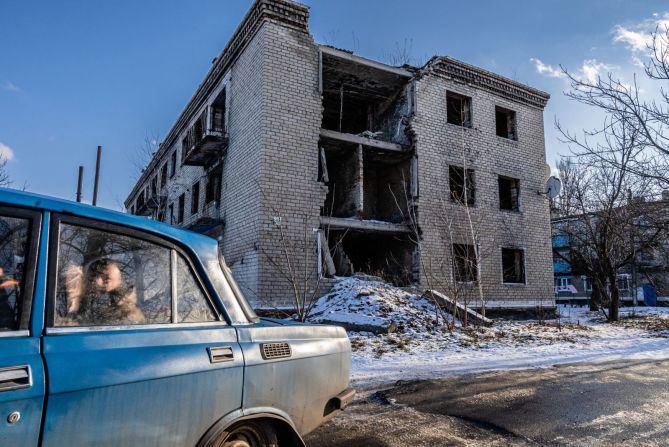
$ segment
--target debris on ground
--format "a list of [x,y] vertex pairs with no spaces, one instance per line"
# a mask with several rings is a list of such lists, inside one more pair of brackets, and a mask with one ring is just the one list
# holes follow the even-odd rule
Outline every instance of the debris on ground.
[[406,378],[429,378],[475,371],[522,368],[580,361],[616,360],[626,358],[669,358],[669,308],[638,307],[621,309],[620,322],[607,323],[600,312],[591,312],[587,307],[559,305],[556,319],[523,321],[495,320],[491,326],[479,325],[462,326],[461,322],[452,320],[446,325],[435,303],[418,288],[399,288],[372,277],[354,277],[340,278],[330,293],[318,299],[308,319],[313,322],[336,324],[347,327],[353,352],[352,377],[355,382],[375,383]]

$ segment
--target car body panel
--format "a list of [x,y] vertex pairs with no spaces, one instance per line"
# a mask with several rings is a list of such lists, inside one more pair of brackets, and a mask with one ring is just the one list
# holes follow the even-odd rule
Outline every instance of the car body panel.
[[[23,336],[25,337],[0,337],[0,369],[8,367],[29,366],[32,384],[29,388],[0,392],[0,446],[37,446],[40,430],[45,389],[45,380],[40,349],[39,338],[35,337]],[[14,412],[19,412],[20,420],[13,425],[8,422],[7,417]]]
[[[307,434],[334,414],[324,414],[328,401],[347,387],[350,369],[350,343],[343,328],[330,326],[299,324],[284,326],[262,320],[259,324],[238,328],[239,342],[244,352],[246,365],[243,408],[279,408],[288,415],[301,436]],[[266,360],[262,358],[260,345],[266,342],[287,342],[291,349],[291,357],[273,360]]]
[[[189,327],[47,334],[44,338],[44,353],[49,374],[50,389],[46,412],[43,442],[44,446],[75,445],[117,446],[121,445],[172,446],[194,445],[202,435],[220,416],[240,407],[242,398],[243,370],[243,358],[234,328],[221,324],[219,328],[203,327]],[[229,362],[211,363],[207,348],[220,346],[231,347],[235,358]]]

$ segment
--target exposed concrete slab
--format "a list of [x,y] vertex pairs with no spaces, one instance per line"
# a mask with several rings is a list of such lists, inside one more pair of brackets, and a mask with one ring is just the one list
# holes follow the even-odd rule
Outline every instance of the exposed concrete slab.
[[373,148],[398,152],[405,152],[409,149],[399,144],[368,138],[352,134],[325,129],[320,129],[320,136],[323,138],[328,138],[336,140]]
[[320,216],[321,225],[330,227],[331,228],[344,229],[361,230],[373,232],[407,233],[411,232],[407,225],[400,224],[396,224],[378,221],[369,221],[354,219]]
[[321,52],[325,54],[352,62],[392,73],[402,77],[410,78],[413,76],[411,72],[403,68],[391,66],[380,62],[358,56],[346,51],[339,50],[328,46],[320,45],[319,47]]

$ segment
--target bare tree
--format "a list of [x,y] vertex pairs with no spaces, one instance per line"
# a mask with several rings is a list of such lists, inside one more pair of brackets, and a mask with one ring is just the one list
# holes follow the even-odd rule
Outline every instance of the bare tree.
[[152,130],[147,130],[143,141],[131,155],[130,160],[133,167],[133,180],[138,180],[141,176],[153,158],[160,146],[161,139],[160,134]]
[[[320,228],[315,228],[311,221],[311,216],[306,214],[286,216],[268,197],[267,192],[258,184],[261,193],[265,200],[269,204],[273,214],[271,221],[267,223],[267,244],[262,244],[259,248],[261,253],[278,276],[279,281],[283,281],[288,286],[293,307],[299,321],[306,321],[312,309],[319,297],[318,293],[323,276],[322,264],[323,260],[323,250],[329,250],[321,244],[328,238],[322,238]],[[258,297],[262,301],[264,297]]]
[[[576,154],[591,155],[605,163],[639,176],[652,179],[665,188],[669,186],[669,93],[666,88],[669,77],[669,27],[657,27],[647,48],[651,57],[645,65],[644,74],[652,84],[659,87],[659,99],[646,99],[642,93],[635,76],[632,83],[628,83],[610,73],[604,77],[598,77],[594,81],[582,78],[563,69],[571,84],[572,89],[566,93],[568,97],[586,105],[602,110],[607,115],[603,125],[593,130],[584,130],[580,135],[567,131],[558,121],[556,124],[566,141],[572,144]],[[592,141],[601,141],[622,128],[627,134],[634,135],[633,145],[629,146],[624,160],[608,144],[598,144]]]
[[653,190],[653,179],[636,173],[630,166],[634,165],[638,147],[639,130],[624,120],[607,125],[602,141],[595,146],[587,146],[589,150],[570,159],[564,159],[559,165],[561,175],[565,180],[561,199],[558,203],[563,218],[555,223],[557,234],[566,236],[569,241],[566,253],[556,252],[566,261],[589,276],[593,282],[593,296],[608,307],[608,312],[604,311],[609,321],[615,321],[619,318],[620,295],[618,276],[619,270],[633,262],[637,253],[657,245],[666,235],[667,226],[666,209],[648,203],[644,200]]
[[413,65],[415,61],[413,55],[413,39],[409,38],[405,38],[402,42],[396,41],[393,49],[385,53],[383,58],[389,65],[396,66]]
[[10,176],[7,170],[7,166],[8,160],[5,156],[0,155],[0,187],[9,187],[12,183]]

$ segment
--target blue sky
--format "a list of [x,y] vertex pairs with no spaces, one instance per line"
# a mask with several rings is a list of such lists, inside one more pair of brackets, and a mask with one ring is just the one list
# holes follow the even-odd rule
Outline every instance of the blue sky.
[[[72,200],[75,196],[77,167],[83,163],[86,171],[84,198],[91,200],[96,145],[104,148],[99,204],[119,210],[137,175],[132,161],[147,135],[165,135],[250,5],[252,0],[152,0],[62,1],[2,0],[0,7],[0,152],[9,158],[8,168],[15,186]],[[553,123],[557,117],[573,130],[597,125],[601,117],[565,99],[561,93],[569,86],[557,70],[560,64],[584,77],[611,71],[630,81],[646,55],[644,48],[648,33],[659,21],[668,20],[669,3],[658,1],[599,0],[595,1],[556,0],[504,2],[500,1],[382,0],[305,0],[311,8],[310,28],[317,41],[353,50],[363,56],[384,61],[398,46],[408,48],[416,64],[421,64],[433,54],[449,55],[551,93],[552,98],[545,112],[547,150],[550,160],[569,149],[558,142]],[[656,94],[649,84],[643,94]]]

